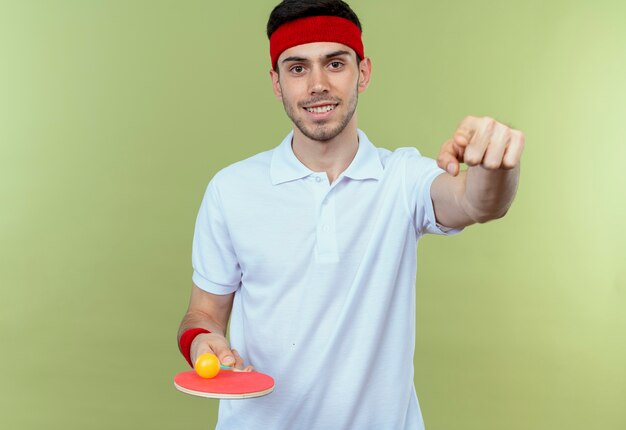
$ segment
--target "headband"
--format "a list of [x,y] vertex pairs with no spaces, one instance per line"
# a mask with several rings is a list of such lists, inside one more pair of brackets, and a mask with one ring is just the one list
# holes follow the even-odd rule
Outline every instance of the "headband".
[[362,60],[364,57],[364,51],[361,36],[361,31],[357,25],[351,21],[347,19],[335,16],[311,16],[287,22],[274,31],[270,38],[270,54],[273,68],[276,69],[278,59],[281,53],[294,46],[310,43],[319,42],[335,42],[343,44],[353,49]]

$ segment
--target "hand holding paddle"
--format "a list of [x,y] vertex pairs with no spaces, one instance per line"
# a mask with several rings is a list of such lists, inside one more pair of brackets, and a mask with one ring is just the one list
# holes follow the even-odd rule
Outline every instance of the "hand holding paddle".
[[191,359],[192,363],[196,363],[199,357],[203,354],[209,353],[218,356],[221,365],[232,367],[234,371],[250,372],[255,370],[252,365],[245,366],[244,360],[235,349],[231,349],[227,339],[222,335],[215,333],[204,333],[196,336],[191,345]]
[[[243,360],[236,351],[228,348],[216,348],[227,358],[230,351],[233,355],[231,361],[242,370],[235,367],[231,368],[220,365],[220,359],[214,354],[210,352],[203,353],[198,355],[198,351],[210,344],[210,339],[205,343],[200,343],[192,354],[195,370],[179,373],[174,380],[175,387],[182,392],[197,396],[222,399],[240,399],[258,397],[271,393],[274,388],[274,380],[270,376],[254,371],[252,366],[243,367]],[[218,334],[216,341],[222,346],[228,344],[225,339],[221,340]]]

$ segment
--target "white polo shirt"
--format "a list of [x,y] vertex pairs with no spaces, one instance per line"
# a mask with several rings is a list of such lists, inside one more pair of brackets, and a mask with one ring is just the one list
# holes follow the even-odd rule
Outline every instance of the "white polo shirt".
[[413,381],[414,370],[416,250],[419,237],[425,233],[450,234],[458,230],[443,231],[436,225],[430,193],[431,182],[443,172],[432,159],[422,157],[415,148],[403,148],[392,151],[375,147],[359,129],[359,148],[351,165],[330,185],[325,172],[312,172],[295,157],[291,145],[293,132],[276,148],[231,165],[217,173],[208,186],[197,219],[193,245],[193,283],[214,295],[236,292],[230,323],[230,344],[259,371],[273,376],[277,386],[272,394],[256,399],[221,401],[217,430],[257,430],[424,429]]

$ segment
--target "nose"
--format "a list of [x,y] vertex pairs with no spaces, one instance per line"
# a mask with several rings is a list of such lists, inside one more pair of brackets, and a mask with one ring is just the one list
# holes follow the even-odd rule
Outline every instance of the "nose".
[[311,70],[309,82],[309,88],[311,94],[316,94],[320,93],[327,92],[329,88],[329,83],[323,67],[316,66]]

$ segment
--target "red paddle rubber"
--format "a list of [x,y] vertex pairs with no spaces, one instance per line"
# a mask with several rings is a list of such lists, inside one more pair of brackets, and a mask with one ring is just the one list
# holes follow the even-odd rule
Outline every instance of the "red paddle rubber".
[[211,398],[232,399],[250,398],[266,395],[272,392],[274,388],[274,381],[272,377],[258,372],[241,372],[229,370],[221,370],[216,377],[209,379],[202,378],[193,370],[180,373],[175,377],[174,382],[176,388],[180,391],[192,395]]

